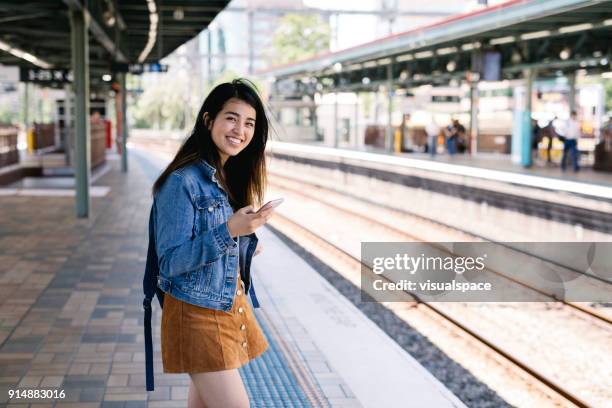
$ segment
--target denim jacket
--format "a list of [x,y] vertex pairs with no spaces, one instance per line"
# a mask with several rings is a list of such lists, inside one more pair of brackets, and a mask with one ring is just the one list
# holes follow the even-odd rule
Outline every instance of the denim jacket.
[[166,180],[154,198],[149,220],[149,246],[143,286],[145,297],[143,304],[145,311],[145,343],[147,390],[153,390],[152,340],[151,335],[151,300],[156,293],[163,308],[163,294],[168,293],[180,300],[198,306],[229,312],[232,308],[237,285],[238,269],[240,265],[240,276],[255,308],[259,306],[250,275],[250,265],[258,240],[254,233],[234,239],[230,236],[227,221],[233,213],[227,195],[215,177],[215,169],[202,159],[195,164],[174,171]]

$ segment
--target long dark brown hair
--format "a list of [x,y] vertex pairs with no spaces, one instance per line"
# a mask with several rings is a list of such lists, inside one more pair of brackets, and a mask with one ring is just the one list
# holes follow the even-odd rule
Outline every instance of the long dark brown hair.
[[[215,87],[205,99],[199,112],[193,129],[190,135],[183,144],[172,161],[153,184],[153,196],[157,193],[170,174],[176,170],[197,162],[202,159],[216,169],[216,177],[224,188],[228,195],[230,203],[235,210],[250,205],[261,205],[264,197],[266,181],[265,149],[268,136],[269,125],[264,106],[254,84],[246,79],[236,79],[231,82],[223,83]],[[223,167],[217,148],[212,139],[212,135],[204,120],[204,113],[208,111],[208,118],[215,119],[227,101],[232,98],[237,98],[252,106],[256,112],[254,135],[248,146],[235,156],[230,156]]]

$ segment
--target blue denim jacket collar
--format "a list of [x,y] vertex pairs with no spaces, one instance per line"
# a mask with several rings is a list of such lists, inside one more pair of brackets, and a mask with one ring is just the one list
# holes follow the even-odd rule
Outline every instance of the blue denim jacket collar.
[[211,180],[226,194],[225,190],[219,182],[216,177],[216,171],[218,170],[211,165],[204,159],[200,158],[198,161],[198,166],[203,173],[207,178]]

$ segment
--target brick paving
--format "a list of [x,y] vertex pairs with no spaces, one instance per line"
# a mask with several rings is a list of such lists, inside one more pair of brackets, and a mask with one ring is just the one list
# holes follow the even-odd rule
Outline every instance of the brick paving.
[[[132,160],[128,175],[120,173],[117,160],[109,160],[111,170],[97,180],[96,185],[112,187],[105,197],[92,197],[92,215],[87,221],[74,217],[74,197],[54,196],[0,195],[0,406],[17,407],[185,407],[189,380],[188,375],[162,374],[159,332],[161,313],[158,306],[154,308],[154,350],[156,391],[145,392],[142,293],[142,281],[146,252],[148,211],[150,207],[151,169]],[[291,316],[283,316],[271,305],[269,310],[258,311],[258,315],[274,345],[275,354],[266,352],[256,367],[247,366],[241,371],[251,397],[270,395],[256,372],[274,368],[271,363],[283,365],[311,406],[359,406],[351,392],[327,364],[325,359]],[[9,390],[29,390],[64,390],[64,398],[9,398]],[[253,406],[300,406],[287,399],[280,401],[277,396],[274,404],[265,399],[253,401]],[[268,296],[264,289],[262,296],[264,307]]]

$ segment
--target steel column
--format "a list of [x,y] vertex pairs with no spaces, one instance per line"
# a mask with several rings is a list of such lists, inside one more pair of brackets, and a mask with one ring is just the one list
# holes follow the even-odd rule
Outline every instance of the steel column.
[[386,135],[386,150],[390,151],[394,151],[394,138],[392,124],[392,113],[393,105],[392,107],[393,99],[393,78],[392,74],[393,64],[392,62],[387,65],[387,84],[388,106],[388,113]]
[[89,183],[90,177],[90,141],[89,106],[89,58],[88,35],[88,23],[83,10],[70,10],[72,57],[72,65],[74,76],[75,108],[75,147],[74,152],[76,199],[76,213],[79,218],[89,218],[90,208]]
[[126,78],[127,74],[123,73],[120,77],[121,97],[122,121],[122,145],[121,168],[122,172],[128,172],[127,151],[127,139],[128,135],[127,122],[127,95]]
[[336,149],[339,145],[339,137],[338,116],[338,91],[337,91],[334,94],[334,143],[333,145]]
[[478,81],[471,81],[470,84],[470,141],[470,152],[473,156],[477,153],[477,149],[479,128],[478,116],[479,108],[479,98]]
[[576,110],[576,74],[575,72],[571,72],[568,76],[569,93],[568,98],[569,112],[571,116],[571,112]]

